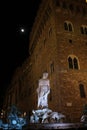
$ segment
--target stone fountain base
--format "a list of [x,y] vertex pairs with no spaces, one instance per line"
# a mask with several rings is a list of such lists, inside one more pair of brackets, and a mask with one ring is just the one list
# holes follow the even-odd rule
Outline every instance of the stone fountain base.
[[57,129],[61,129],[59,130],[65,129],[65,130],[69,129],[82,130],[82,129],[87,130],[87,126],[85,126],[81,123],[42,123],[44,124],[40,123],[34,123],[36,124],[31,123],[29,124],[28,125],[23,127],[23,130],[29,130],[27,129],[32,130],[41,130],[46,129],[47,130],[52,129],[50,130]]

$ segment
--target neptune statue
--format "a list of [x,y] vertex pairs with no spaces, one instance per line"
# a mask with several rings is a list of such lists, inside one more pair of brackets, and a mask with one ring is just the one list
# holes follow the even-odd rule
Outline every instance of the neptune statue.
[[38,97],[38,108],[43,108],[48,107],[48,95],[50,92],[50,83],[48,78],[47,80],[48,76],[48,74],[49,73],[45,72],[44,71],[43,76],[39,81],[39,84],[37,89]]

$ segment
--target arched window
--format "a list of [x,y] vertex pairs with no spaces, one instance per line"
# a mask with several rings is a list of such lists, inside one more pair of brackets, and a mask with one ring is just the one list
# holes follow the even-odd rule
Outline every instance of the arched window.
[[49,28],[49,36],[53,35],[52,34],[52,28]]
[[84,34],[84,30],[82,26],[81,29],[81,34]]
[[73,31],[73,26],[71,22],[67,21],[65,21],[64,24],[64,29],[68,31]]
[[87,25],[82,25],[81,28],[81,34],[87,34]]
[[50,66],[51,74],[54,72],[54,62],[52,62]]
[[64,29],[67,30],[68,30],[68,26],[66,22],[64,24]]
[[72,25],[69,23],[68,25],[69,31],[72,31]]
[[85,98],[86,97],[85,93],[84,86],[83,84],[79,84],[79,86],[80,94],[81,98]]
[[79,62],[77,57],[73,55],[71,55],[68,57],[68,61],[69,69],[79,69],[79,65],[78,62]]
[[73,61],[74,69],[78,69],[78,62],[76,58],[74,58]]
[[73,65],[72,58],[70,57],[68,58],[69,68],[73,69]]

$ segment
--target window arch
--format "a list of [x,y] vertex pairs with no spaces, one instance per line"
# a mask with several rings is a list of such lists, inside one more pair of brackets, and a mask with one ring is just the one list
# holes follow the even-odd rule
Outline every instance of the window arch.
[[69,31],[72,31],[72,25],[69,23],[68,25]]
[[79,84],[79,86],[80,94],[81,98],[85,98],[86,96],[84,88],[84,85],[83,84]]
[[71,32],[73,31],[73,26],[71,22],[67,21],[65,21],[64,24],[64,29],[68,31],[72,31]]
[[82,34],[86,34],[87,36],[87,25],[82,25],[80,29],[81,33]]
[[77,57],[73,55],[70,55],[68,58],[68,63],[69,69],[79,69],[79,61]]
[[73,59],[74,69],[78,69],[78,60],[75,58]]
[[70,57],[68,58],[69,68],[73,69],[73,65],[72,58]]
[[66,22],[64,24],[64,29],[67,30],[68,30],[68,26]]
[[81,29],[81,34],[84,34],[84,30],[82,26]]

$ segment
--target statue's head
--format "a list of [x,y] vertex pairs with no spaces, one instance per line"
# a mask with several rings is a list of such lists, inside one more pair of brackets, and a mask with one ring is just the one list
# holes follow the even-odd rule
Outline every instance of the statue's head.
[[44,72],[43,75],[43,79],[46,79],[48,77],[48,73],[46,72]]

